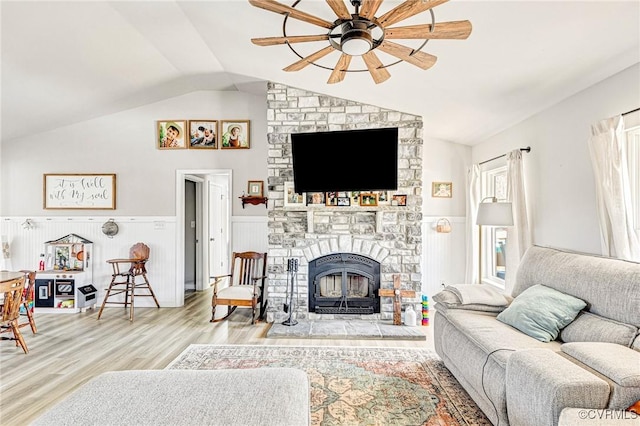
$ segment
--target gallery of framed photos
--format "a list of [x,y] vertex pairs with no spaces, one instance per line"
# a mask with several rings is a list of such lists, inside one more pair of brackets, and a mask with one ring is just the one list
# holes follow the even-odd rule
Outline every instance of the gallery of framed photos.
[[182,119],[156,120],[156,146],[161,150],[170,149],[250,149],[250,120],[231,120],[197,119],[188,120]]
[[329,207],[370,207],[393,206],[406,206],[406,202],[407,196],[403,194],[392,194],[392,191],[353,191],[319,192],[295,193],[293,182],[285,182],[284,187],[284,206],[289,208],[313,206],[318,207],[324,206]]

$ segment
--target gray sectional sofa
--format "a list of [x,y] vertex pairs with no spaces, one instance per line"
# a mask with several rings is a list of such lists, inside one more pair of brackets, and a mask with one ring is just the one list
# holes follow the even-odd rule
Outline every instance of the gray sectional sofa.
[[557,339],[547,342],[536,339],[497,319],[501,308],[474,303],[442,303],[444,291],[432,298],[436,301],[434,324],[435,349],[447,367],[472,397],[494,425],[528,425],[535,426],[558,425],[561,413],[566,425],[592,421],[596,424],[607,424],[611,417],[625,418],[634,424],[640,423],[640,417],[629,412],[611,410],[623,410],[640,399],[640,338],[637,331],[640,326],[640,264],[626,261],[541,247],[533,246],[525,254],[518,270],[510,309],[524,292],[538,284],[582,300],[587,304],[568,325],[561,329]]

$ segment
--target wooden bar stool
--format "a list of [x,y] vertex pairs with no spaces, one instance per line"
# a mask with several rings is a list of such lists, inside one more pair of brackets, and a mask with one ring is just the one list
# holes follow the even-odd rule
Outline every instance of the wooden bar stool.
[[[100,319],[106,304],[112,304],[123,305],[125,309],[129,306],[129,320],[133,322],[134,314],[134,297],[152,297],[158,309],[160,306],[147,277],[147,273],[145,265],[149,257],[149,247],[143,243],[138,243],[130,248],[130,257],[126,259],[111,259],[106,261],[113,267],[112,279],[108,287],[100,309],[98,315],[97,319]],[[124,302],[119,298],[115,301],[109,299],[120,294],[124,294]],[[142,282],[136,282],[136,277],[142,277]],[[128,266],[127,270],[123,269]]]

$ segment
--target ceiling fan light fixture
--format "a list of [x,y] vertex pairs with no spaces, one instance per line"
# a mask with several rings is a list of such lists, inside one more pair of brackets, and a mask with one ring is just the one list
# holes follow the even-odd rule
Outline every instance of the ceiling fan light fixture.
[[373,46],[373,40],[370,32],[367,28],[367,24],[363,22],[354,21],[343,24],[343,34],[342,32],[340,47],[343,53],[353,56],[360,56],[371,50]]

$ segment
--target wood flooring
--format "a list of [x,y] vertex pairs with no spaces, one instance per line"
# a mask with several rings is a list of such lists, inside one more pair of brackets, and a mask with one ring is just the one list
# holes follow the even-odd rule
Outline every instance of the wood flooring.
[[[271,324],[260,322],[252,326],[248,310],[239,309],[226,321],[210,324],[210,291],[185,294],[185,306],[177,308],[136,308],[134,322],[130,323],[127,311],[121,307],[106,308],[100,320],[97,320],[97,308],[74,314],[59,313],[35,314],[38,332],[35,336],[28,327],[21,329],[30,352],[26,354],[12,341],[0,341],[0,426],[27,425],[50,407],[93,377],[107,371],[142,369],[163,369],[190,344],[214,344],[340,346],[418,347],[433,349],[432,327],[420,327],[427,335],[427,341],[391,340],[299,339],[265,338]],[[77,419],[77,424],[82,424],[84,419]]]

